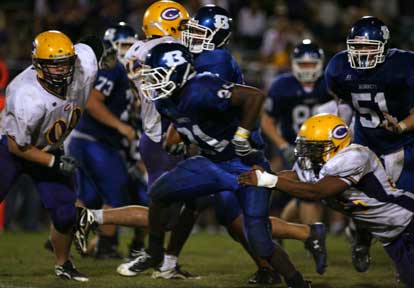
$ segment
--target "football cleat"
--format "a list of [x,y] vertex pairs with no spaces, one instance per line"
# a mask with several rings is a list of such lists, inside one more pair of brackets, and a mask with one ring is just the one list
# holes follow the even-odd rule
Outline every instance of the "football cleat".
[[258,269],[256,273],[251,276],[247,283],[249,284],[256,285],[277,285],[282,283],[280,276],[277,272],[273,271],[267,267],[262,267]]
[[148,253],[144,252],[138,257],[128,262],[122,264],[117,267],[117,271],[120,275],[128,277],[135,276],[139,273],[158,266],[162,261],[162,257],[158,259],[152,258]]
[[370,247],[372,238],[371,234],[367,231],[362,229],[357,230],[357,229],[353,223],[351,223],[345,228],[345,233],[349,240],[351,244],[352,250],[352,262],[355,269],[359,272],[366,272],[369,268],[371,262],[370,251]]
[[56,276],[62,279],[69,280],[73,280],[81,282],[86,282],[90,280],[84,275],[78,271],[77,270],[70,260],[68,260],[62,265],[56,265],[55,268],[55,272]]
[[91,230],[94,232],[98,225],[95,220],[93,213],[88,209],[83,207],[76,207],[77,218],[75,227],[74,238],[75,245],[79,253],[83,256],[87,255],[88,245],[88,236]]
[[356,245],[352,247],[352,262],[355,269],[359,272],[366,272],[368,269],[370,265],[371,259],[369,251],[369,247],[364,245]]
[[202,279],[200,278],[202,277],[193,275],[187,271],[181,269],[179,265],[178,265],[173,268],[163,271],[159,269],[153,272],[151,278],[156,279]]
[[317,223],[309,225],[311,230],[310,235],[305,242],[305,247],[312,255],[316,265],[316,273],[323,274],[327,265],[327,254],[325,241],[326,239],[326,231],[324,223]]

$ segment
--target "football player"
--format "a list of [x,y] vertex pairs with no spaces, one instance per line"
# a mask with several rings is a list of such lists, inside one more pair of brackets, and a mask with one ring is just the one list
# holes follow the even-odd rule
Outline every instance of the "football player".
[[[414,56],[412,52],[389,48],[390,33],[388,27],[380,20],[374,17],[367,16],[362,18],[352,25],[347,40],[347,50],[337,53],[330,61],[326,69],[325,76],[327,86],[338,99],[352,106],[355,112],[354,137],[355,143],[368,146],[383,162],[387,172],[398,188],[413,192],[414,188],[414,133],[413,94]],[[354,259],[362,258],[369,259],[369,236],[359,238],[368,240],[353,246]],[[365,264],[356,269],[364,271],[368,269],[369,261],[355,261]]]
[[[126,123],[126,119],[121,119],[130,101],[129,81],[124,67],[121,61],[125,53],[125,45],[135,38],[135,31],[122,22],[116,26],[106,30],[104,38],[105,49],[101,64],[102,68],[98,72],[97,77],[86,106],[86,111],[80,120],[78,125],[73,132],[69,146],[69,154],[78,160],[84,168],[77,173],[77,190],[78,198],[83,206],[96,209],[101,207],[108,208],[126,206],[128,199],[128,174],[124,160],[120,152],[121,148],[121,141],[124,136],[131,142],[136,136],[135,129]],[[105,225],[100,227],[99,240],[93,255],[97,258],[120,258],[117,248],[118,240],[115,225]]]
[[413,90],[414,60],[414,53],[397,49],[389,49],[390,33],[387,26],[380,20],[374,17],[366,16],[357,21],[351,28],[347,40],[347,50],[339,52],[330,61],[326,69],[325,78],[329,89],[341,100],[351,105],[355,112],[355,143],[368,146],[372,150],[383,160],[387,172],[399,188],[409,191],[414,191],[414,133],[414,116],[413,112],[414,100]]
[[367,147],[359,144],[351,144],[351,137],[349,129],[343,120],[333,114],[319,114],[306,120],[299,131],[296,147],[296,152],[300,169],[293,171],[281,172],[278,176],[268,173],[260,168],[239,175],[239,183],[246,185],[255,185],[261,187],[275,188],[300,198],[322,200],[330,207],[352,218],[357,223],[364,226],[376,238],[381,241],[386,251],[393,260],[401,281],[408,287],[414,287],[414,267],[413,263],[414,229],[413,223],[414,201],[408,192],[397,188],[387,174],[377,155]]
[[[184,46],[176,43],[163,43],[152,48],[146,59],[141,75],[144,79],[141,88],[145,96],[154,101],[158,111],[173,122],[178,132],[185,136],[186,141],[200,146],[201,155],[192,157],[180,162],[176,167],[161,176],[150,188],[150,195],[156,210],[178,201],[187,201],[223,191],[230,191],[236,194],[243,212],[243,219],[248,241],[253,253],[269,261],[273,268],[280,273],[291,287],[306,287],[310,286],[296,269],[283,249],[273,243],[269,232],[268,205],[270,191],[263,189],[245,189],[237,184],[236,174],[248,169],[250,164],[266,162],[261,150],[254,150],[249,142],[250,131],[254,129],[265,95],[260,91],[254,88],[225,81],[211,73],[195,73],[192,64],[192,56]],[[161,218],[156,225],[161,231],[165,219]]]
[[6,92],[6,105],[5,114],[0,126],[0,165],[1,169],[0,196],[1,202],[19,175],[23,173],[29,174],[33,179],[44,205],[50,213],[52,224],[51,238],[56,256],[55,272],[58,277],[80,281],[88,281],[87,277],[76,270],[69,258],[69,253],[72,240],[72,230],[76,220],[76,214],[75,205],[76,195],[72,186],[71,177],[77,167],[76,161],[71,156],[64,156],[60,148],[65,139],[76,125],[86,105],[87,100],[94,83],[103,48],[100,39],[92,36],[85,38],[75,45],[66,35],[58,31],[47,31],[39,34],[34,40],[32,50],[32,65],[16,76],[8,86]]

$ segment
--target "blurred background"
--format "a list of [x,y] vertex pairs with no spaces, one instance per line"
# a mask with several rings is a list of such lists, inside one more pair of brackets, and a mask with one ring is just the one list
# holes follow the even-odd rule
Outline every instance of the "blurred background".
[[[238,61],[244,72],[246,83],[267,90],[275,75],[290,70],[290,55],[293,47],[306,37],[314,40],[326,52],[325,65],[333,54],[345,48],[345,39],[351,24],[364,15],[373,15],[384,21],[389,27],[391,34],[390,46],[410,50],[414,47],[414,0],[340,0],[336,1],[322,0],[198,0],[179,1],[188,9],[190,15],[206,4],[216,4],[228,10],[233,18],[234,29],[230,46],[231,51]],[[9,80],[31,64],[31,43],[36,35],[44,30],[55,29],[64,32],[75,42],[81,37],[88,34],[97,34],[102,36],[105,29],[123,20],[133,27],[142,40],[141,23],[144,11],[154,1],[138,0],[0,0],[0,95],[4,94],[4,90]],[[27,177],[21,180],[8,197],[5,212],[5,227],[10,230],[19,229],[31,231],[47,228],[48,222],[37,195],[31,184],[31,179]]]

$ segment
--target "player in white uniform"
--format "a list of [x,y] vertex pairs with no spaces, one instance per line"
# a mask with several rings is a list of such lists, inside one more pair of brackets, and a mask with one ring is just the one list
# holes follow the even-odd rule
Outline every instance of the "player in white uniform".
[[0,202],[4,199],[13,184],[21,173],[26,173],[32,176],[44,205],[49,210],[53,226],[51,233],[56,259],[55,274],[60,277],[80,281],[88,281],[88,278],[77,271],[69,259],[69,254],[72,238],[72,229],[76,219],[75,201],[76,196],[71,185],[71,177],[78,164],[72,157],[64,156],[60,148],[64,140],[75,126],[84,108],[98,69],[98,60],[102,53],[101,41],[94,37],[89,37],[74,46],[71,40],[65,35],[58,31],[46,31],[38,35],[34,40],[32,54],[33,65],[15,77],[6,89],[6,109],[0,124],[0,169],[1,173],[0,190]]
[[243,184],[274,188],[284,191],[295,197],[309,199],[321,199],[332,208],[351,217],[357,224],[366,229],[383,244],[384,248],[393,260],[402,282],[409,287],[414,287],[414,224],[413,220],[414,204],[414,198],[411,193],[396,188],[393,182],[389,178],[382,164],[374,152],[364,146],[350,143],[351,138],[349,129],[341,119],[331,114],[320,114],[310,118],[302,125],[297,139],[296,154],[298,158],[298,164],[302,172],[295,171],[283,172],[277,176],[256,169],[240,175],[239,182]]

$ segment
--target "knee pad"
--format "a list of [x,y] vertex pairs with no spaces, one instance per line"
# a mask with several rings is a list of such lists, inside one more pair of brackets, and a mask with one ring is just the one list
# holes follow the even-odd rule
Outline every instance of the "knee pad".
[[49,210],[50,212],[52,222],[56,230],[61,233],[64,234],[68,233],[71,230],[75,223],[76,219],[76,213],[75,206],[71,203],[72,204],[67,204],[56,207]]
[[267,258],[271,256],[275,249],[275,245],[272,240],[271,236],[270,223],[268,218],[262,217],[246,216],[245,214],[244,220],[246,231],[248,241],[253,253],[258,256],[263,258]]

